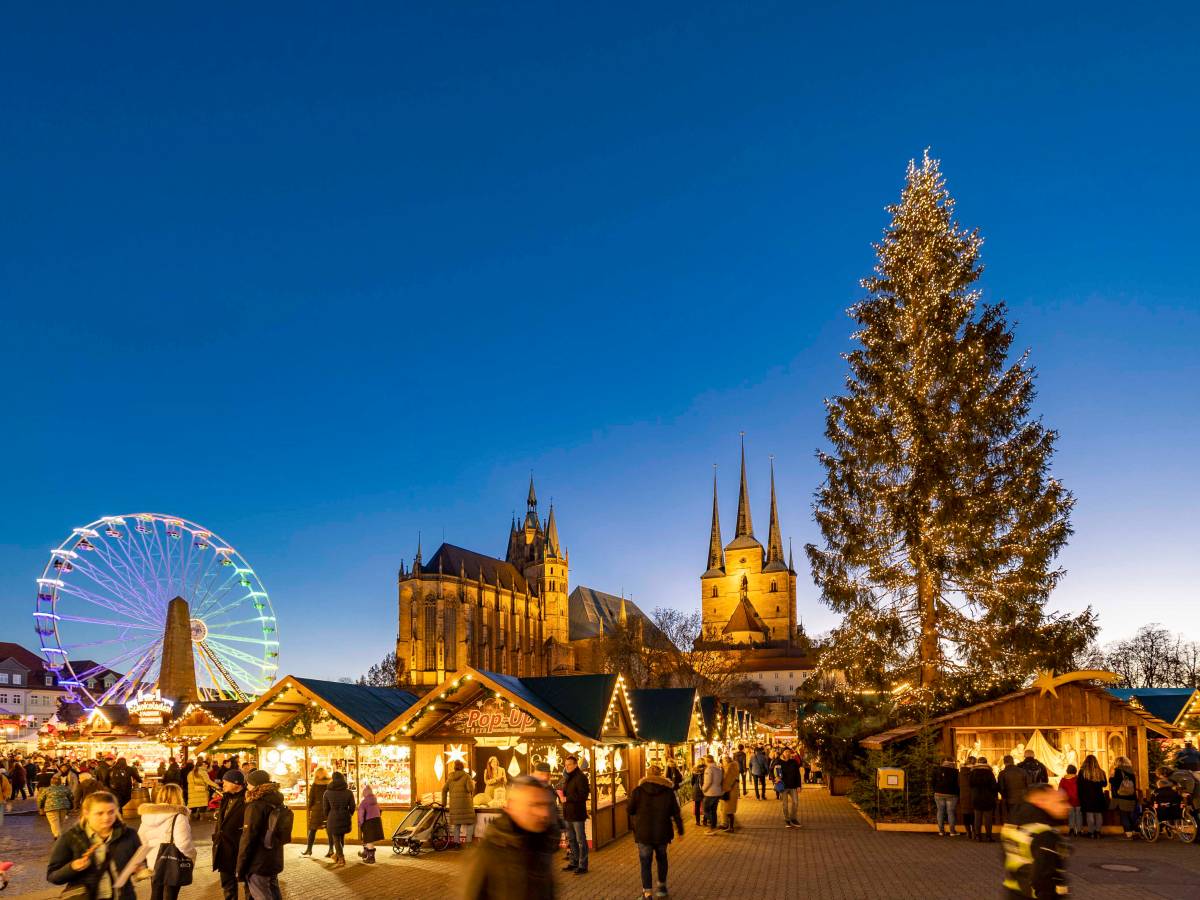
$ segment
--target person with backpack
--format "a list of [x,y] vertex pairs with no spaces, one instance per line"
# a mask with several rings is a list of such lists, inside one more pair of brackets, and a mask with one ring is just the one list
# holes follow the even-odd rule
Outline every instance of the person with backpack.
[[344,774],[335,771],[322,799],[326,818],[326,829],[334,851],[334,860],[332,868],[345,867],[344,846],[345,837],[351,830],[356,806],[353,795],[348,788]]
[[129,767],[125,758],[120,756],[109,774],[108,783],[109,790],[117,797],[122,811],[130,801],[135,781],[140,781],[135,771]]
[[[326,815],[323,801],[324,795],[330,783],[330,779],[325,768],[319,766],[313,774],[313,779],[307,793],[307,822],[308,828],[306,849],[300,855],[311,857],[317,831],[326,828]],[[325,858],[332,858],[334,854],[331,837],[328,841],[328,851]]]
[[767,799],[766,790],[766,778],[770,770],[768,758],[762,747],[758,746],[754,751],[748,762],[748,767],[753,785],[756,799]]
[[1038,761],[1032,749],[1025,749],[1023,753],[1023,759],[1019,766],[1026,773],[1027,786],[1038,784],[1045,784],[1049,782],[1048,772],[1045,765]]
[[1120,756],[1116,760],[1112,771],[1109,776],[1109,785],[1114,803],[1118,811],[1124,833],[1127,840],[1132,840],[1137,830],[1137,818],[1135,812],[1139,799],[1137,780],[1130,760],[1124,756]]
[[237,863],[244,823],[245,803],[245,788],[244,775],[235,767],[223,774],[221,799],[216,812],[212,837],[213,843],[212,855],[213,867],[219,874],[224,900],[238,900],[239,891],[237,873]]
[[161,870],[157,865],[162,848],[173,845],[179,854],[194,863],[197,853],[193,840],[188,807],[184,805],[182,792],[177,784],[161,784],[154,789],[153,803],[143,803],[137,808],[141,820],[138,832],[141,844],[148,848],[146,864],[151,873],[151,900],[176,900],[182,886],[191,883],[191,868],[187,869],[186,880],[179,878],[178,874],[168,871],[169,859],[164,859],[164,866]]
[[681,838],[684,832],[682,817],[673,785],[665,778],[657,765],[650,765],[646,776],[631,793],[628,802],[628,812],[633,821],[633,829],[639,856],[643,897],[652,898],[652,864],[657,863],[657,897],[667,897],[668,847],[676,831]]
[[364,863],[371,864],[375,863],[375,851],[374,844],[384,840],[381,810],[370,786],[365,784],[362,791],[362,798],[357,809],[357,820],[360,837],[363,847],[359,854]]
[[237,860],[237,879],[247,884],[252,900],[280,900],[281,894],[278,878],[284,867],[283,846],[290,841],[293,821],[292,811],[286,806],[278,784],[271,781],[268,772],[255,768],[247,777],[246,801],[243,826]]

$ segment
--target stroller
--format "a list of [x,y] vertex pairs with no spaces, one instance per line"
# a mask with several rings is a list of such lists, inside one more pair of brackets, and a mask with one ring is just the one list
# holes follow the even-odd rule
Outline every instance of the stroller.
[[392,836],[392,850],[397,855],[407,854],[414,857],[420,854],[423,845],[427,840],[435,851],[443,851],[450,845],[450,839],[446,808],[436,803],[419,803],[413,807],[403,819]]

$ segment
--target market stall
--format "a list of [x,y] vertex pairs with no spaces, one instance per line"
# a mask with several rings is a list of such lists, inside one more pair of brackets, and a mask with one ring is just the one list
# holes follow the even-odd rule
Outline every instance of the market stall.
[[692,765],[692,747],[703,738],[703,725],[698,692],[693,688],[663,688],[659,689],[638,689],[630,692],[633,709],[639,723],[638,736],[645,741],[644,750],[645,765],[657,764],[665,769],[671,760],[686,774]]
[[287,676],[197,745],[196,752],[223,757],[237,755],[270,772],[295,815],[294,833],[301,836],[307,832],[306,800],[309,783],[316,769],[343,773],[357,798],[361,786],[370,785],[383,810],[385,830],[395,827],[413,801],[411,748],[379,733],[417,700],[414,695],[403,690],[339,683]]
[[466,668],[427,694],[380,733],[386,740],[397,739],[412,748],[414,796],[439,800],[445,775],[455,761],[461,761],[476,783],[477,838],[504,805],[506,785],[511,778],[532,772],[537,763],[546,762],[555,781],[562,777],[565,758],[573,754],[589,777],[591,796],[588,836],[593,846],[600,847],[629,830],[626,797],[643,772],[642,751],[637,733],[637,721],[623,677],[613,674],[520,678]]

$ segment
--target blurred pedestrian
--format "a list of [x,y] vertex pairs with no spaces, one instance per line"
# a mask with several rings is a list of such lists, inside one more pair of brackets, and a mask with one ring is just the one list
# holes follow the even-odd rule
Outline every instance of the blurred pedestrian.
[[1004,888],[1006,898],[1032,898],[1036,900],[1050,900],[1067,894],[1064,845],[1058,833],[1058,825],[1067,816],[1068,802],[1065,793],[1046,784],[1035,784],[1027,790],[1024,799],[1013,811],[1013,821],[1004,825],[1000,834],[1004,849]]
[[116,797],[107,791],[96,791],[85,798],[79,823],[62,834],[53,847],[47,868],[47,880],[52,884],[70,887],[81,886],[89,900],[137,900],[132,878],[119,888],[115,885],[120,874],[138,851],[140,844],[137,833],[120,820]]
[[505,809],[492,820],[478,849],[474,854],[464,883],[463,900],[554,900],[557,892],[551,865],[557,844],[547,833],[553,815],[550,799],[544,786],[532,776],[524,775],[514,779],[507,788]]

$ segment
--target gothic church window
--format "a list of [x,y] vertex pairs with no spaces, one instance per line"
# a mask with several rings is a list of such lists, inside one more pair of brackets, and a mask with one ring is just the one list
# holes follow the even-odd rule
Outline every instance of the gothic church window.
[[772,579],[770,583],[770,592],[777,592],[777,583],[775,579]]
[[715,598],[718,597],[718,589],[715,585],[711,590],[711,597]]
[[444,619],[444,668],[449,671],[457,668],[456,650],[457,644],[456,614],[453,606],[447,606]]
[[437,657],[436,604],[432,602],[427,602],[425,608],[424,636],[425,652],[425,669],[430,670],[437,668]]

